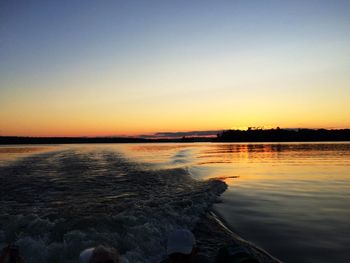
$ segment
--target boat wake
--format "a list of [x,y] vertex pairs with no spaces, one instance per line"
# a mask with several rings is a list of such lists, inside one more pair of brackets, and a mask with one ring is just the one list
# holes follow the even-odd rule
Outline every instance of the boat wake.
[[29,156],[0,167],[0,245],[4,246],[9,243],[16,243],[27,262],[77,262],[78,256],[83,249],[100,244],[114,246],[132,262],[158,262],[165,253],[166,238],[169,232],[176,228],[182,227],[193,229],[199,220],[227,187],[225,183],[219,180],[198,181],[193,179],[185,168],[163,169],[155,169],[147,165],[133,162],[118,152],[104,149],[82,150],[78,148],[72,148]]

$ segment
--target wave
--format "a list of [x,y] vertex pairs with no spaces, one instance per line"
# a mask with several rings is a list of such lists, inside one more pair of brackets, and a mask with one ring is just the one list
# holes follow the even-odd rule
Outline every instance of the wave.
[[177,228],[193,229],[198,221],[227,187],[225,183],[218,180],[198,181],[193,179],[185,168],[165,169],[154,169],[144,165],[132,162],[117,152],[102,149],[84,150],[77,148],[71,149],[33,155],[0,167],[0,207],[0,242],[2,246],[11,242],[15,242],[28,263],[35,262],[77,262],[78,256],[83,249],[100,244],[106,244],[116,247],[131,262],[158,262],[165,253],[166,238],[169,232]]

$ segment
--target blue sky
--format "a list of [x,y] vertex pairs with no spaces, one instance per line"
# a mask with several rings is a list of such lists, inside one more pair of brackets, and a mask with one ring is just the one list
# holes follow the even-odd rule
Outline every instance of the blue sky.
[[[349,87],[350,51],[350,1],[0,1],[0,120],[4,134],[60,135],[109,134],[127,134],[163,131],[205,130],[252,126],[327,127],[350,127],[347,104],[350,97]],[[79,122],[81,129],[75,127]]]

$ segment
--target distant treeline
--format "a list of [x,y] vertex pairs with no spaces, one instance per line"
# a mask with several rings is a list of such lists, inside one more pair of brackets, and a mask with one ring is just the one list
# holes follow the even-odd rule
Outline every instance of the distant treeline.
[[335,130],[319,129],[282,129],[278,128],[274,129],[253,129],[249,128],[248,130],[227,130],[217,135],[217,138],[213,141],[222,142],[276,142],[309,141],[350,141],[350,129],[339,129]]
[[9,136],[0,136],[0,145],[11,144],[72,144],[107,143],[144,143],[165,142],[163,143],[170,142],[191,142],[210,141],[210,139],[202,137],[189,137],[175,138],[147,139],[143,138],[123,137],[31,137]]
[[0,144],[72,144],[95,143],[134,143],[147,142],[150,140],[139,138],[124,138],[102,137],[97,137],[93,138],[85,137],[28,137],[6,136],[0,136]]
[[350,141],[350,129],[327,130],[325,129],[282,129],[278,128],[274,129],[254,129],[250,128],[247,130],[227,130],[217,134],[217,138],[203,137],[195,137],[169,138],[153,139],[126,137],[28,137],[6,136],[0,136],[0,144],[73,144],[96,143],[134,143],[175,142],[276,142],[309,141]]

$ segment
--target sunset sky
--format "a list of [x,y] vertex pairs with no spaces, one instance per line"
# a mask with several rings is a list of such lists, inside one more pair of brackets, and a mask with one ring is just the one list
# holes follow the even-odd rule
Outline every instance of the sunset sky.
[[350,128],[350,1],[245,1],[188,1],[15,1],[0,1],[0,135],[57,136],[89,136],[132,135],[172,131],[215,130],[253,126],[275,127]]

